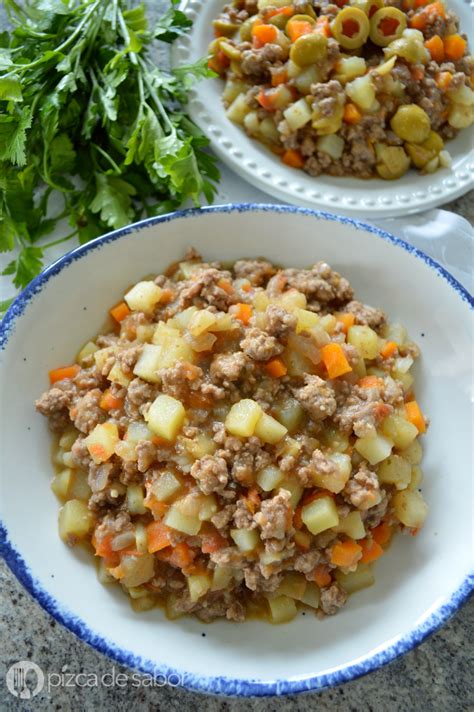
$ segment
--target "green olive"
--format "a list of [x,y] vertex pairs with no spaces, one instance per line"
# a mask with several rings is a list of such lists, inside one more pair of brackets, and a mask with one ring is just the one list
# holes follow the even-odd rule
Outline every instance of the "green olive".
[[244,21],[240,27],[240,38],[242,42],[252,42],[252,27],[256,17],[250,17]]
[[295,41],[291,47],[290,52],[290,59],[296,64],[301,67],[313,64],[325,58],[327,54],[327,37],[319,33],[315,33],[302,36]]
[[377,173],[384,179],[389,180],[393,180],[399,178],[407,171],[410,166],[410,159],[407,155],[402,147],[384,146],[379,150],[380,160],[376,166]]
[[227,21],[220,19],[215,19],[212,24],[215,30],[217,30],[220,36],[231,37],[234,35],[239,28],[239,24],[230,22],[231,21]]
[[341,46],[346,49],[356,49],[362,46],[367,39],[370,29],[370,25],[368,17],[361,9],[354,7],[346,7],[339,11],[331,25],[331,30],[334,37]]
[[383,0],[351,0],[351,7],[356,7],[360,9],[370,18],[379,8],[383,7]]
[[378,10],[373,15],[370,20],[370,38],[374,44],[383,47],[387,46],[393,41],[401,37],[407,25],[407,19],[405,14],[400,10],[394,7],[385,7]]
[[444,147],[444,143],[440,135],[434,131],[430,131],[428,138],[421,144],[414,144],[406,143],[405,148],[413,163],[418,168],[423,168],[432,160],[437,156]]
[[422,143],[429,137],[431,126],[428,114],[420,107],[414,104],[400,106],[391,120],[390,124],[392,129],[397,136],[403,140],[412,143]]
[[305,22],[310,23],[312,27],[316,27],[316,21],[312,16],[303,14],[297,14],[289,18],[286,27],[287,32],[288,32],[288,28],[291,23],[296,21],[297,22]]

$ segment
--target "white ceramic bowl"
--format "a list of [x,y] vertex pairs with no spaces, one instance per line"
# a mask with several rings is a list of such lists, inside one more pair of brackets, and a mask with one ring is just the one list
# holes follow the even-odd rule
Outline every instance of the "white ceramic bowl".
[[[463,130],[447,147],[453,159],[452,168],[440,170],[433,174],[423,175],[411,170],[399,180],[387,181],[380,179],[363,180],[349,177],[339,178],[326,175],[311,177],[302,171],[287,167],[261,143],[248,137],[242,128],[226,118],[221,99],[224,83],[219,79],[201,81],[190,94],[189,110],[193,119],[210,139],[214,151],[233,170],[247,181],[278,199],[286,202],[370,219],[378,217],[394,217],[427,210],[448,202],[474,187],[474,149],[472,128]],[[226,4],[226,0],[182,0],[181,6],[193,23],[190,33],[179,38],[171,50],[174,66],[191,63],[208,54],[208,46],[213,38],[212,21]],[[474,4],[472,0],[448,0],[448,5],[460,18],[461,31],[468,34],[471,50],[474,50]]]
[[[450,275],[420,252],[380,230],[346,219],[297,208],[243,205],[203,209],[157,218],[114,232],[66,255],[37,278],[13,304],[0,329],[0,451],[2,550],[7,563],[40,604],[82,639],[113,658],[144,671],[177,675],[170,680],[198,690],[241,695],[292,693],[336,684],[373,670],[414,646],[452,614],[472,589],[472,474],[470,470],[471,313],[468,295]],[[104,587],[97,581],[91,557],[79,549],[71,550],[59,540],[56,526],[58,503],[51,491],[50,440],[46,420],[34,411],[33,401],[47,386],[47,370],[72,360],[79,346],[101,330],[108,307],[119,300],[126,287],[151,271],[158,272],[181,256],[189,244],[202,251],[205,258],[226,260],[263,255],[282,265],[305,266],[323,258],[349,278],[361,300],[385,308],[391,319],[403,322],[424,353],[417,374],[417,394],[432,423],[426,438],[423,492],[431,510],[425,526],[417,538],[399,536],[376,568],[376,585],[353,596],[339,615],[322,621],[307,615],[280,627],[253,620],[240,625],[219,621],[207,626],[191,618],[169,622],[159,609],[136,615],[117,587]]]

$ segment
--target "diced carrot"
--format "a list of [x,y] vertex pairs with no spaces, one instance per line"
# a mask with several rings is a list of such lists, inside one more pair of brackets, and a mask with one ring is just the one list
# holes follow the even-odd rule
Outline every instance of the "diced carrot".
[[381,349],[379,354],[383,357],[381,358],[387,359],[391,357],[396,351],[398,347],[397,343],[393,341],[387,341]]
[[422,31],[426,28],[427,23],[427,19],[425,15],[421,12],[412,16],[408,24],[411,29],[416,29]]
[[171,289],[166,288],[162,291],[159,302],[165,305],[170,303],[175,297],[175,292]]
[[466,47],[466,41],[463,37],[458,34],[452,34],[445,37],[444,42],[444,51],[446,60],[451,61],[459,61],[464,55]]
[[234,290],[232,284],[227,280],[223,278],[222,278],[217,282],[217,286],[224,291],[229,295],[233,294]]
[[409,421],[410,422],[415,425],[420,433],[426,433],[426,422],[422,412],[416,400],[414,400],[409,402],[405,403],[405,408],[406,416]]
[[438,0],[435,2],[429,3],[416,12],[409,21],[409,27],[423,31],[426,27],[430,19],[440,17],[445,19],[446,13],[444,5]]
[[329,19],[327,15],[322,15],[316,20],[316,24],[314,28],[314,33],[322,34],[327,37],[331,37],[331,32],[330,28]]
[[190,408],[194,408],[206,410],[213,408],[214,402],[210,397],[204,394],[197,392],[191,391],[187,399],[187,403]]
[[230,66],[230,59],[223,51],[219,49],[217,53],[217,59],[221,67],[225,69],[226,68]]
[[305,35],[313,32],[314,28],[313,24],[311,22],[303,20],[296,20],[290,19],[287,24],[286,31],[290,38],[291,42],[295,42],[299,38]]
[[300,530],[302,528],[303,524],[301,515],[302,513],[302,506],[300,505],[298,506],[297,506],[294,512],[293,519],[293,526],[294,526],[296,530]]
[[297,547],[305,551],[309,550],[311,543],[311,537],[310,533],[306,531],[301,531],[299,530],[295,532],[294,537],[295,543]]
[[114,396],[108,388],[104,393],[99,403],[100,408],[107,411],[116,409],[120,409],[123,405],[125,399]]
[[327,586],[331,583],[332,579],[329,568],[325,564],[320,564],[315,568],[313,576],[314,580],[319,587],[323,587]]
[[64,379],[72,379],[78,374],[80,370],[80,366],[76,364],[70,365],[72,366],[61,367],[54,369],[49,372],[49,379],[51,385],[55,383]]
[[273,112],[275,109],[275,95],[274,90],[267,90],[261,89],[257,97],[258,102],[262,108],[269,112]]
[[362,556],[360,560],[363,563],[370,563],[375,561],[383,555],[384,551],[380,544],[374,540],[370,541],[366,539],[358,541],[362,550]]
[[352,539],[348,539],[344,541],[339,541],[334,544],[331,550],[331,563],[340,567],[349,567],[354,565],[360,558],[362,547]]
[[453,77],[452,73],[448,71],[444,71],[437,74],[435,78],[436,85],[439,89],[446,90],[449,86]]
[[95,555],[103,558],[105,566],[109,568],[118,566],[120,562],[120,553],[112,549],[111,544],[114,535],[109,535],[105,537],[102,537],[97,541],[94,535],[92,538],[92,543],[95,549]]
[[429,0],[414,0],[414,7],[418,9],[419,8],[425,6],[429,3]]
[[224,537],[216,530],[204,534],[201,538],[201,548],[202,552],[208,554],[216,552],[225,547],[229,545],[228,540]]
[[169,562],[171,565],[182,569],[190,565],[195,557],[196,554],[186,542],[181,542],[176,545],[172,550],[171,557],[169,558]]
[[170,528],[166,526],[163,522],[157,521],[153,521],[146,527],[148,547],[148,553],[154,553],[170,546],[171,541],[170,538]]
[[241,285],[241,290],[247,293],[251,291],[252,289],[252,287],[250,283],[245,283]]
[[278,36],[278,31],[275,25],[267,24],[254,24],[252,28],[253,45],[255,48],[259,48],[263,47],[266,43],[275,43]]
[[271,79],[272,86],[275,87],[287,83],[289,78],[287,69],[284,66],[279,68],[272,72]]
[[386,522],[382,522],[376,527],[371,530],[371,534],[374,541],[382,547],[386,546],[389,542],[392,536],[393,532],[392,527]]
[[423,80],[424,76],[424,69],[417,67],[413,67],[411,70],[411,75],[414,81],[419,82]]
[[351,313],[347,313],[339,312],[334,315],[339,323],[341,323],[343,327],[343,332],[347,334],[350,327],[354,325],[355,320],[355,316]]
[[305,162],[304,158],[300,152],[295,149],[287,149],[282,156],[282,161],[287,165],[293,168],[302,168]]
[[430,54],[433,60],[439,63],[443,62],[445,58],[445,53],[444,44],[442,39],[439,35],[435,35],[424,43]]
[[281,358],[276,357],[265,363],[264,368],[268,375],[274,378],[281,378],[287,374],[287,367]]
[[392,411],[392,407],[389,405],[384,403],[380,403],[376,406],[375,406],[373,411],[374,415],[377,420],[381,420],[388,416]]
[[98,443],[93,443],[88,446],[89,451],[92,456],[98,460],[106,461],[110,458],[110,454],[108,454],[105,448],[102,444]]
[[257,487],[251,487],[248,491],[246,496],[244,498],[245,504],[248,510],[253,514],[259,509],[261,501],[260,495]]
[[251,317],[252,317],[253,311],[252,307],[248,304],[242,303],[238,303],[236,306],[236,310],[232,315],[244,324],[244,326],[248,324]]
[[352,371],[352,369],[346,357],[342,347],[339,343],[329,343],[322,347],[321,352],[322,359],[327,369],[329,378],[333,379]]
[[378,388],[382,386],[384,382],[382,378],[372,375],[368,375],[370,376],[365,376],[360,379],[357,383],[358,387],[369,388]]
[[215,72],[215,73],[220,74],[224,71],[224,69],[219,63],[216,57],[210,57],[208,61],[208,68]]
[[156,499],[156,497],[151,494],[145,500],[145,506],[151,510],[154,516],[160,519],[162,518],[169,508],[169,505]]
[[290,16],[294,14],[294,8],[289,5],[288,6],[284,6],[280,8],[275,8],[266,10],[265,17],[269,19],[270,18],[279,15]]
[[111,309],[110,310],[110,315],[114,318],[117,323],[119,323],[124,320],[127,316],[131,314],[131,312],[128,306],[125,302],[121,302]]
[[343,116],[343,120],[347,123],[352,124],[356,124],[360,122],[362,115],[358,108],[353,103],[349,102],[344,105]]

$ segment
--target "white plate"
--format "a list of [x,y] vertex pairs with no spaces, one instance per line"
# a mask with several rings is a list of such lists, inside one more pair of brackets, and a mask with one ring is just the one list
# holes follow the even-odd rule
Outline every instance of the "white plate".
[[[255,186],[283,201],[369,219],[377,217],[394,217],[427,210],[447,202],[463,194],[474,186],[474,153],[472,128],[461,131],[456,139],[446,144],[454,162],[451,169],[442,169],[433,174],[423,176],[412,170],[399,180],[391,182],[379,179],[363,180],[325,176],[312,177],[301,171],[287,167],[263,145],[247,136],[243,129],[227,119],[221,101],[223,82],[218,79],[201,81],[191,95],[189,111],[192,118],[209,138],[215,153],[237,173]],[[181,6],[194,23],[190,34],[178,40],[172,52],[172,61],[175,66],[193,62],[207,54],[209,42],[213,39],[212,20],[226,3],[222,0],[184,0]],[[474,50],[474,2],[467,0],[448,0],[448,4],[461,19],[461,31],[469,35],[471,50]]]
[[[152,219],[84,245],[53,264],[15,301],[0,327],[0,552],[19,579],[50,613],[89,644],[123,663],[150,673],[158,671],[190,688],[211,692],[243,695],[289,693],[335,685],[375,669],[417,644],[456,610],[472,588],[472,515],[471,372],[472,321],[468,295],[448,274],[426,256],[388,234],[347,219],[284,206],[223,206]],[[286,266],[305,266],[323,258],[351,280],[359,299],[385,309],[393,321],[401,321],[423,349],[416,379],[417,395],[432,424],[425,439],[423,494],[429,504],[428,522],[416,538],[399,536],[375,568],[376,585],[353,596],[337,616],[320,621],[307,614],[282,627],[255,621],[238,624],[219,621],[206,626],[191,617],[169,622],[159,609],[136,615],[117,586],[102,586],[97,580],[91,556],[62,544],[57,533],[58,502],[49,488],[52,475],[50,437],[45,419],[34,411],[33,402],[47,386],[47,370],[71,362],[79,347],[102,329],[107,308],[118,301],[130,284],[180,258],[191,243],[207,258],[228,260],[263,255]]]

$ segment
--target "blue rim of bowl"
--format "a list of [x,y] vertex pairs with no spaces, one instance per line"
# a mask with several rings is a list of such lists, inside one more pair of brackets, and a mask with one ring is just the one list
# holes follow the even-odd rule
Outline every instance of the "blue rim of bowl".
[[[439,602],[436,609],[420,619],[409,633],[387,643],[381,650],[327,672],[295,679],[266,680],[250,679],[235,679],[228,677],[206,677],[171,668],[163,664],[158,665],[117,646],[111,641],[98,635],[70,611],[66,610],[38,582],[20,554],[9,540],[6,527],[0,520],[0,554],[16,577],[43,608],[59,622],[84,641],[105,655],[130,668],[152,675],[164,675],[178,686],[198,692],[249,697],[292,694],[332,687],[357,678],[375,670],[409,651],[437,629],[458,610],[474,590],[474,572],[468,574],[451,595]],[[447,282],[470,307],[474,309],[474,298],[448,271],[419,249],[381,229],[352,218],[338,216],[324,211],[281,205],[241,203],[184,210],[145,220],[109,233],[71,251],[48,267],[28,285],[13,302],[0,325],[0,350],[4,349],[16,321],[25,310],[28,304],[49,280],[73,262],[103,245],[150,226],[159,225],[177,219],[220,213],[271,212],[298,214],[348,225],[381,238],[403,249],[421,260]]]

